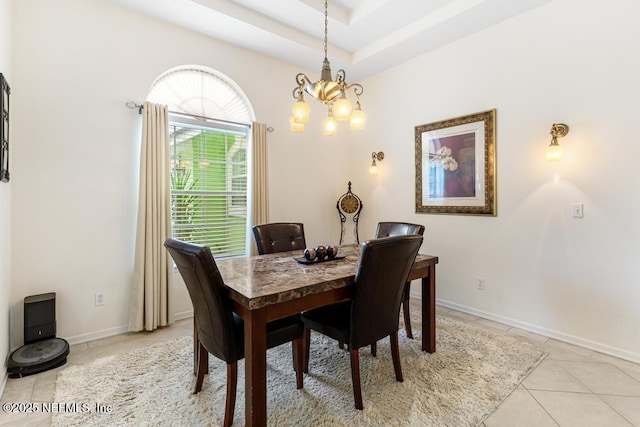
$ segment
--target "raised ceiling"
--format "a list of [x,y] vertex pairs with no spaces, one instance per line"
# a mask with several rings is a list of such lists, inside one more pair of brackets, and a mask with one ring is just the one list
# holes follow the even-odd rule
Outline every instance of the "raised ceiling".
[[[550,1],[546,0],[330,0],[329,5],[328,38],[329,44],[328,55],[333,71],[343,68],[347,71],[347,81],[359,80],[498,23]],[[324,21],[324,0],[110,0],[110,1],[203,34],[292,64],[319,74],[323,57]]]

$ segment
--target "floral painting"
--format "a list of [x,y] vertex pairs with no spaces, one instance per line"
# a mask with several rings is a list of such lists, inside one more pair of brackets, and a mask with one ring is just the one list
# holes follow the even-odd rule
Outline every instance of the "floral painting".
[[450,213],[488,215],[495,215],[495,141],[494,130],[495,110],[416,127],[416,213]]
[[429,148],[435,150],[428,153],[430,171],[429,176],[429,197],[475,197],[475,141],[474,134],[463,134],[461,135],[430,141]]

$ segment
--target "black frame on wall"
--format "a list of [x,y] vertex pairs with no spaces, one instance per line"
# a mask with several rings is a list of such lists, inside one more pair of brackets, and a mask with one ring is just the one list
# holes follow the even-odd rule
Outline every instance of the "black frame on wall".
[[1,120],[0,127],[0,181],[4,182],[8,182],[10,178],[9,167],[9,98],[11,91],[9,86],[3,74],[0,72],[0,84],[1,88],[0,107]]

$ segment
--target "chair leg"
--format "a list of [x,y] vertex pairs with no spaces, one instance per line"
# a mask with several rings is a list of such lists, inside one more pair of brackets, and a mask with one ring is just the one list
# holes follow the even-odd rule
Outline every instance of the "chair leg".
[[296,374],[296,388],[299,389],[303,388],[303,377],[305,354],[305,341],[304,336],[300,338],[292,341],[292,351],[294,367]]
[[208,352],[202,344],[198,343],[199,349],[198,348],[197,358],[196,381],[194,395],[201,391],[203,382],[204,376],[207,372],[208,360]]
[[361,388],[360,374],[359,365],[359,349],[350,349],[350,356],[352,376],[352,385],[354,394],[355,408],[359,410],[363,410],[363,406]]
[[[199,367],[199,353],[200,343],[198,335],[197,321],[194,315],[193,322],[193,333],[194,341],[193,339],[194,347],[194,374],[197,378]],[[203,374],[208,374],[208,362],[204,369]],[[208,352],[207,355],[208,358]]]
[[371,347],[371,355],[374,357],[378,356],[377,355],[377,342],[373,342],[370,347]]
[[309,365],[310,343],[310,334],[311,330],[307,328],[305,328],[304,333],[304,357],[303,361],[304,367],[303,371],[304,373],[308,373]]
[[224,424],[225,427],[230,427],[233,423],[236,397],[237,375],[237,362],[233,362],[235,363],[227,364],[227,373],[226,396]]
[[345,348],[345,344],[343,342],[339,341],[338,344],[339,349],[344,350]]
[[411,282],[409,280],[405,285],[403,296],[403,304],[402,302],[404,319],[405,329],[407,337],[413,339],[410,317],[410,286]]
[[194,315],[193,322],[193,342],[194,346],[193,350],[194,360],[194,375],[198,376],[199,360],[199,341],[197,329],[197,322],[195,317]]
[[399,354],[398,335],[397,330],[390,335],[390,340],[392,356],[394,367],[395,372],[396,380],[403,383],[403,378],[400,360]]

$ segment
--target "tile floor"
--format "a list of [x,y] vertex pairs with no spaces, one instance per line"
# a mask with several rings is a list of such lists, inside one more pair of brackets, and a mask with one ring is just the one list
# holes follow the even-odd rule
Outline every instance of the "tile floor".
[[[532,343],[549,354],[539,365],[481,426],[485,427],[550,426],[610,427],[621,426],[640,426],[640,365],[534,334],[502,324],[438,306],[438,315],[451,317],[502,334]],[[72,346],[67,364],[57,369],[19,379],[8,379],[1,402],[53,402],[55,393],[55,383],[58,371],[75,364],[85,364],[102,357],[125,353],[133,349],[191,334],[192,325],[190,320],[183,320],[168,328],[151,333],[126,334],[97,341]],[[49,426],[51,422],[50,414],[19,414],[0,412],[0,426]]]

